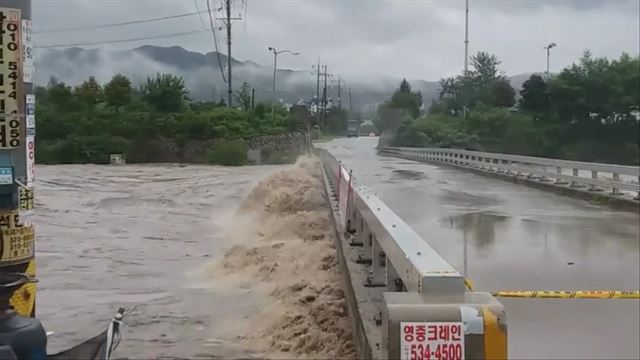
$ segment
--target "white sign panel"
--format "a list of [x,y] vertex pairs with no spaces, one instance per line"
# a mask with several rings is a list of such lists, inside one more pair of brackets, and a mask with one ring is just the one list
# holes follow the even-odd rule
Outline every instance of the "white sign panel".
[[401,355],[402,360],[464,360],[464,328],[462,322],[400,322],[401,331],[400,335]]
[[36,124],[35,121],[35,95],[31,94],[27,94],[25,104],[26,102],[26,128],[29,129],[35,129]]
[[12,168],[8,167],[4,167],[0,168],[0,185],[9,185],[13,184],[13,173]]
[[35,155],[35,136],[26,136],[26,163],[27,187],[32,187],[34,179]]
[[35,73],[35,55],[32,38],[32,21],[23,19],[21,31],[22,35],[23,68],[23,81],[26,83],[32,83]]
[[26,227],[34,225],[33,224],[33,217],[34,211],[32,210],[28,210],[24,211],[20,211],[19,214],[19,224],[22,226],[26,226]]

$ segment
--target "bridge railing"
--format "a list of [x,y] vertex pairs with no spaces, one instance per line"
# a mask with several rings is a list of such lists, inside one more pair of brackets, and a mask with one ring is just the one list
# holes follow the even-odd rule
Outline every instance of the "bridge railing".
[[589,191],[608,191],[613,195],[620,195],[626,193],[633,193],[638,200],[640,191],[640,167],[564,160],[483,152],[452,149],[432,148],[418,148],[384,147],[379,149],[380,153],[414,160],[445,163],[456,166],[474,168],[482,170],[516,176],[520,176],[577,188],[587,187]]
[[[343,247],[361,247],[360,253],[355,262],[367,268],[368,275],[363,284],[353,284],[353,286],[380,287],[384,289],[379,310],[382,315],[382,358],[435,358],[435,351],[440,347],[447,351],[450,359],[475,358],[506,358],[507,351],[505,311],[501,304],[488,293],[470,292],[465,285],[465,278],[444,259],[422,238],[368,188],[359,184],[351,172],[326,151],[318,150],[327,180],[335,196],[339,227],[345,231]],[[425,339],[423,330],[459,333],[457,339],[452,338],[431,340]],[[420,356],[413,353],[417,349],[422,349]]]

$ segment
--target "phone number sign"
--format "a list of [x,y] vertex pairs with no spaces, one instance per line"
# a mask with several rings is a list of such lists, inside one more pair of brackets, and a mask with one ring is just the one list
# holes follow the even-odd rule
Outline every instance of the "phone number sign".
[[401,360],[464,360],[464,328],[462,322],[401,322],[400,326],[401,328]]

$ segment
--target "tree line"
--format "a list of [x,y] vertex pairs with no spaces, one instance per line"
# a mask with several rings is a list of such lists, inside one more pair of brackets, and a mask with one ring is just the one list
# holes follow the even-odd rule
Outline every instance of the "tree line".
[[480,52],[471,58],[471,70],[461,75],[440,80],[440,95],[424,112],[421,94],[413,91],[405,79],[390,99],[379,107],[376,125],[380,131],[393,131],[393,145],[442,147],[588,161],[640,165],[640,58],[624,54],[617,59],[598,58],[586,51],[580,60],[548,78],[534,73],[524,84],[518,94],[499,67],[501,61],[494,55]]
[[[209,142],[226,143],[237,152],[245,149],[240,140],[257,136],[281,134],[295,130],[300,126],[282,106],[259,103],[255,105],[245,83],[234,95],[239,108],[228,108],[222,99],[217,102],[200,102],[192,101],[182,78],[169,74],[158,74],[136,88],[126,76],[118,74],[105,84],[100,84],[93,76],[74,88],[52,77],[47,86],[36,88],[37,153],[36,158],[41,163],[105,163],[110,153],[125,153],[130,161],[177,161],[190,159],[164,159],[162,153],[167,152],[167,148],[184,148],[195,142]],[[205,148],[201,152],[213,151]],[[220,156],[210,155],[216,159]]]

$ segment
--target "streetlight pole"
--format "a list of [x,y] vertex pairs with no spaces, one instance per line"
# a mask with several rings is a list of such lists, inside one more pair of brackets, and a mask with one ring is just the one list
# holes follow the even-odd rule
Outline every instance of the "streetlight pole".
[[[469,37],[469,0],[465,0],[465,39],[464,44],[465,42],[464,57],[464,70],[463,77],[466,79],[468,72],[468,63],[469,55],[468,57]],[[466,94],[465,96],[463,107],[463,119],[466,119],[467,111]]]
[[299,52],[292,52],[289,50],[284,50],[278,51],[274,48],[272,47],[268,47],[269,51],[273,52],[274,56],[273,80],[272,85],[272,89],[274,100],[275,102],[276,92],[276,85],[277,63],[277,56],[282,53],[288,53],[292,55],[296,56],[300,54]]
[[464,62],[464,74],[466,75],[468,71],[468,56],[469,34],[469,0],[466,0],[465,15],[465,42],[464,40],[465,45]]
[[550,49],[551,49],[557,46],[557,44],[552,42],[548,45],[542,48],[545,49],[546,49],[546,61],[547,59],[546,68],[546,77],[548,81],[550,78]]

